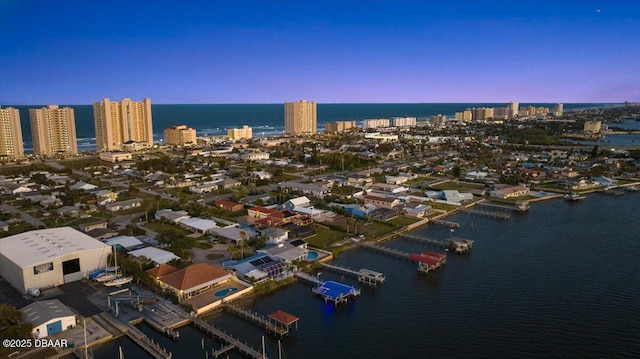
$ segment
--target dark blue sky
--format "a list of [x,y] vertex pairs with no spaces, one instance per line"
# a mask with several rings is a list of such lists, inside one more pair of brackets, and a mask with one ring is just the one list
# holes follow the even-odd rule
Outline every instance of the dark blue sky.
[[325,103],[384,102],[604,102],[640,101],[640,0],[567,1],[333,1],[329,0],[307,1],[200,1],[0,0],[0,104],[89,104],[106,96],[113,99],[150,97],[154,103],[277,103],[305,98]]

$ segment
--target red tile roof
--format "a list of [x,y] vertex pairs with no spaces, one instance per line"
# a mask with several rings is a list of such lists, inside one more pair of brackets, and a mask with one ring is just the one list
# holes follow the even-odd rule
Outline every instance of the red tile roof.
[[208,282],[214,281],[230,274],[229,272],[219,267],[204,263],[198,263],[169,274],[159,279],[169,286],[179,290],[187,290]]
[[178,271],[178,269],[167,264],[162,264],[158,266],[148,270],[147,271],[151,276],[157,279],[172,273]]

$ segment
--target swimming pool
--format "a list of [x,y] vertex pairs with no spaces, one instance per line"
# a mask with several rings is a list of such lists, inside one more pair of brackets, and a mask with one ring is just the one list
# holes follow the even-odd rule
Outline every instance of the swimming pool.
[[319,255],[318,252],[314,251],[308,251],[307,256],[307,260],[311,261],[317,259]]
[[223,297],[229,294],[238,290],[238,288],[227,288],[216,291],[214,294],[214,296],[219,297]]

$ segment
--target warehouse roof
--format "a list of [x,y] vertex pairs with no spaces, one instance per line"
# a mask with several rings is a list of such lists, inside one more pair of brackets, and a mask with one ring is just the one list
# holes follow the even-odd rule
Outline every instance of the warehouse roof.
[[106,253],[110,253],[111,247],[77,230],[70,227],[53,228],[29,231],[0,239],[0,255],[4,256],[17,265],[23,268],[35,265],[44,262],[49,262],[55,258],[78,252],[90,250],[103,249]]

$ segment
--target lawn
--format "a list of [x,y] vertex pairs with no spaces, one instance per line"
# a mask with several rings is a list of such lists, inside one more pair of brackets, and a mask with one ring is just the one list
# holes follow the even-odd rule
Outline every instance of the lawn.
[[371,222],[364,225],[362,231],[367,237],[372,238],[376,238],[389,233],[397,229],[397,228],[394,224],[390,223],[393,220],[389,220],[389,222]]
[[414,223],[419,221],[419,219],[402,216],[400,216],[387,221],[387,223],[388,223],[396,225],[399,227],[403,227]]
[[180,232],[184,236],[185,236],[192,233],[188,231],[175,225],[169,223],[153,222],[149,222],[145,224],[144,223],[144,227],[149,229],[155,232],[159,232],[163,230],[163,229],[172,228]]
[[5,232],[6,231],[0,231],[0,238],[3,237],[11,236],[12,235],[21,233],[35,229],[37,228],[34,226],[25,222],[21,222],[17,224],[9,226],[9,231]]
[[329,248],[330,244],[342,240],[347,236],[346,232],[329,229],[323,226],[316,225],[316,235],[312,237],[305,239],[310,245],[319,248],[324,249]]

